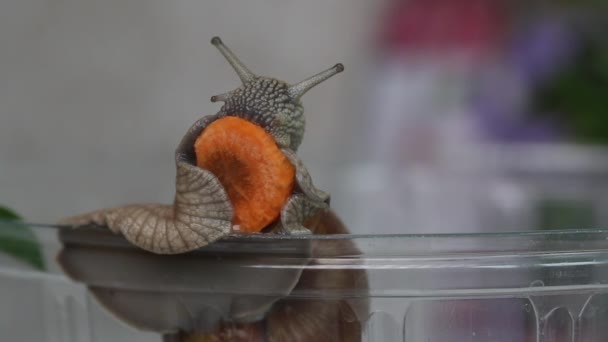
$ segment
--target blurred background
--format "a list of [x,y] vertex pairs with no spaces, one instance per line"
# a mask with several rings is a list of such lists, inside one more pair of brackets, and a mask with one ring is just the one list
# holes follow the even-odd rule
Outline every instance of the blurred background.
[[[299,153],[311,172],[317,186],[332,194],[332,205],[353,233],[451,233],[606,227],[608,219],[608,115],[608,25],[605,0],[556,1],[484,0],[266,0],[206,2],[190,0],[5,0],[0,3],[0,204],[15,209],[29,222],[53,222],[68,215],[134,202],[171,202],[174,189],[174,149],[194,120],[220,110],[208,98],[239,86],[239,79],[209,40],[217,34],[256,73],[295,83],[338,62],[345,63],[345,72],[307,93],[303,99],[308,130]],[[108,325],[91,333],[132,341],[150,339],[119,325],[93,305],[90,313]],[[515,314],[516,322],[506,340],[524,340],[525,315]],[[426,307],[416,316],[432,326],[442,315]],[[0,320],[9,324],[14,317],[30,316],[26,310],[20,315],[13,312]],[[500,326],[505,318],[499,315],[488,318]]]
[[604,146],[608,141],[608,119],[603,113],[608,104],[608,49],[602,1],[400,0],[224,1],[220,2],[115,0],[12,0],[0,4],[0,203],[16,209],[31,222],[50,222],[85,211],[132,202],[171,202],[174,189],[173,151],[183,134],[198,117],[215,113],[220,106],[209,101],[210,96],[239,86],[238,78],[208,40],[219,34],[254,72],[294,83],[339,61],[345,64],[346,72],[308,93],[303,100],[309,125],[300,153],[319,187],[332,193],[334,207],[355,233],[479,232],[602,226],[608,219],[604,210],[608,162]]

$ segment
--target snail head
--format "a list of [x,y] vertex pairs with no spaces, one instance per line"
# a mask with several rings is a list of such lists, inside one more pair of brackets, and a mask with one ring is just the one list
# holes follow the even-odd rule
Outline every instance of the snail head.
[[332,67],[293,85],[274,78],[259,76],[250,71],[222,41],[219,37],[214,37],[211,41],[228,61],[242,81],[242,85],[238,88],[229,92],[211,97],[211,102],[225,102],[220,112],[224,116],[237,116],[249,120],[262,127],[275,138],[279,146],[292,149],[296,151],[301,143],[304,134],[305,122],[303,114],[303,108],[300,100],[302,96],[312,88],[344,70],[343,64],[337,64]]

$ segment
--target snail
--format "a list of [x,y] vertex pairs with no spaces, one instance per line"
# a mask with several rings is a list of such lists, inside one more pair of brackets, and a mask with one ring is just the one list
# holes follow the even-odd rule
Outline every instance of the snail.
[[274,232],[282,234],[311,234],[303,223],[315,214],[329,206],[330,195],[314,186],[311,176],[297,153],[304,136],[305,122],[301,97],[316,85],[343,71],[343,64],[338,64],[303,81],[292,85],[274,78],[259,76],[251,72],[217,36],[210,41],[227,60],[242,81],[242,86],[229,92],[211,97],[211,102],[224,102],[218,114],[203,117],[194,123],[182,139],[175,152],[176,172],[175,198],[172,205],[150,204],[137,204],[99,210],[65,219],[62,224],[77,227],[92,225],[107,226],[113,233],[120,233],[131,243],[147,251],[158,254],[180,254],[200,248],[235,232]]
[[[110,311],[131,325],[164,333],[166,341],[194,342],[215,341],[325,341],[346,342],[361,340],[361,324],[367,319],[368,303],[365,295],[368,285],[365,271],[361,269],[321,269],[313,267],[323,259],[357,255],[358,251],[350,239],[322,240],[294,239],[293,256],[288,253],[273,266],[269,256],[226,251],[216,244],[208,245],[233,233],[327,234],[348,234],[348,230],[329,208],[330,195],[314,186],[312,179],[297,151],[303,139],[305,124],[301,97],[316,85],[343,71],[343,65],[339,64],[294,85],[272,78],[256,76],[217,38],[211,40],[243,81],[238,89],[211,98],[212,102],[225,102],[217,114],[203,117],[194,123],[182,139],[175,152],[176,172],[176,190],[173,205],[138,204],[100,210],[65,219],[62,223],[70,227],[106,226],[114,233],[120,233],[139,250],[117,249],[112,244],[105,246],[93,242],[101,239],[99,232],[80,230],[64,230],[61,239],[65,246],[58,260],[69,277],[87,283],[94,296]],[[332,291],[339,294],[342,290],[359,295],[355,298],[309,299],[298,298],[298,293]],[[272,296],[258,296],[239,293],[239,281],[266,289]],[[224,295],[197,293],[196,284],[203,284],[209,288],[223,284]],[[161,306],[173,309],[180,314],[168,315],[156,311]],[[119,274],[124,287],[115,288],[114,278]],[[103,273],[100,263],[115,265]],[[266,268],[250,267],[254,264],[270,265]],[[227,279],[236,280],[236,284],[226,283]]]

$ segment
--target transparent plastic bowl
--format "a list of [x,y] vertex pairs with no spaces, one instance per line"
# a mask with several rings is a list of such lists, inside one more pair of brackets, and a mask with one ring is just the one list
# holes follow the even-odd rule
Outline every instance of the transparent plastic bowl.
[[57,254],[70,277],[52,263],[48,272],[41,272],[5,262],[0,270],[0,330],[5,341],[179,341],[166,327],[177,324],[186,329],[208,327],[230,317],[254,323],[274,314],[272,325],[264,323],[264,329],[290,330],[293,342],[302,333],[311,341],[543,341],[608,341],[608,230],[584,230],[487,234],[421,235],[339,235],[298,238],[269,236],[232,237],[185,256],[157,256],[135,249],[118,236],[101,229],[62,231],[53,227],[37,227],[36,232],[49,258]]

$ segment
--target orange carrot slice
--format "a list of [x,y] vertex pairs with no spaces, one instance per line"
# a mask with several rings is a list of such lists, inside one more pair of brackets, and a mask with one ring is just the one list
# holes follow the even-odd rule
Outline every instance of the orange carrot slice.
[[226,190],[235,212],[233,224],[240,226],[240,230],[244,232],[258,232],[277,219],[283,206],[292,192],[295,181],[295,170],[293,166],[280,150],[273,137],[262,128],[244,119],[236,117],[227,117],[217,120],[204,129],[194,144],[198,167],[208,170],[217,176]]

